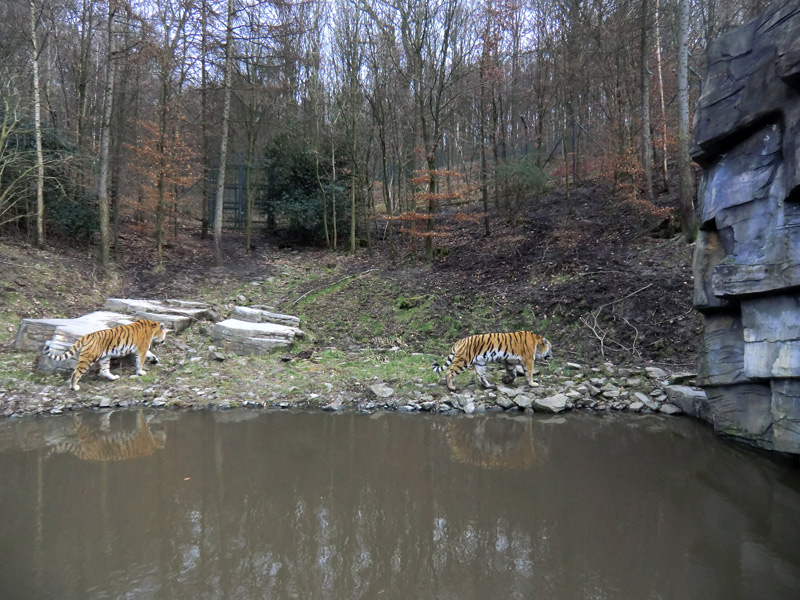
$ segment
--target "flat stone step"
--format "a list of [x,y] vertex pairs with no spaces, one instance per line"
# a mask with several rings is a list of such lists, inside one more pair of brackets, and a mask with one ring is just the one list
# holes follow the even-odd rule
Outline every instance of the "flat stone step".
[[232,313],[231,317],[244,321],[251,322],[260,322],[275,323],[295,327],[299,327],[300,323],[300,319],[295,316],[276,313],[257,307],[249,307],[235,306]]
[[[43,329],[54,326],[51,330],[51,335],[45,341],[50,340],[50,348],[54,353],[59,354],[69,349],[81,336],[100,330],[131,323],[135,320],[132,316],[109,311],[96,311],[75,319],[53,319],[48,321],[60,321],[55,324],[38,323]],[[38,349],[40,353],[37,362],[37,369],[44,372],[72,371],[77,364],[77,357],[61,362],[54,361],[42,353],[44,346],[44,341]]]
[[133,314],[136,319],[148,319],[162,323],[165,327],[173,333],[179,333],[189,328],[191,324],[195,319],[191,317],[177,314],[148,312],[144,311],[138,311]]
[[211,310],[210,306],[201,302],[174,300],[167,300],[166,303],[158,300],[118,298],[108,298],[103,305],[103,309],[128,314],[145,313],[183,316],[196,320],[201,320],[209,317]]
[[134,322],[138,319],[149,319],[161,322],[175,333],[181,332],[190,326],[193,321],[208,317],[211,307],[203,303],[170,299],[166,303],[156,300],[109,298],[104,304],[103,309],[71,319],[22,319],[12,346],[15,350],[38,352],[37,368],[43,372],[72,371],[77,363],[76,359],[60,362],[56,362],[46,357],[42,352],[48,340],[53,353],[62,353],[68,349],[83,335],[96,331]]
[[92,312],[77,318],[69,319],[56,318],[52,319],[22,319],[13,346],[14,350],[42,352],[46,341],[53,339],[57,331],[64,337],[64,342],[73,337],[67,348],[82,335],[102,329],[133,322],[135,318],[131,315],[106,310]]
[[298,328],[274,323],[254,322],[231,318],[215,324],[211,334],[211,339],[228,350],[240,355],[246,355],[263,354],[275,348],[290,347],[293,343],[295,338],[303,338],[306,334]]

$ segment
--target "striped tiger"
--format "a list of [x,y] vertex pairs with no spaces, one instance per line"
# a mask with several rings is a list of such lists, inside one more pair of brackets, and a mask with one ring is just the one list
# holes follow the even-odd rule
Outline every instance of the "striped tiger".
[[515,379],[517,365],[521,364],[529,386],[534,386],[532,375],[536,358],[547,359],[551,352],[551,344],[546,338],[528,331],[519,331],[508,333],[492,333],[475,335],[463,338],[454,343],[444,365],[434,362],[431,368],[438,373],[447,370],[447,388],[456,392],[453,382],[454,377],[470,366],[474,366],[479,381],[485,388],[495,388],[486,378],[486,365],[490,362],[499,362],[504,363],[506,374],[502,380],[506,383],[511,383]]
[[151,342],[163,343],[167,332],[162,323],[144,319],[133,323],[96,331],[80,337],[75,344],[62,354],[56,355],[51,351],[48,343],[45,348],[45,354],[54,361],[63,361],[78,355],[78,362],[71,378],[71,389],[77,392],[80,388],[78,382],[82,376],[95,361],[100,361],[100,374],[111,380],[118,379],[119,375],[113,375],[110,371],[110,357],[120,357],[135,353],[137,375],[143,375],[147,372],[142,368],[147,357],[155,364],[159,361],[149,350]]

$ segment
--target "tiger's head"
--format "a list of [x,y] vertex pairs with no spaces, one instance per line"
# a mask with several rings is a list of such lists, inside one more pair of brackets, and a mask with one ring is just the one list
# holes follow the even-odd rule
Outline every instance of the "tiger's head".
[[541,340],[536,346],[536,359],[544,359],[549,360],[551,353],[552,348],[551,344],[547,338],[541,336]]
[[157,322],[153,322],[152,326],[154,331],[153,338],[153,343],[164,343],[166,335],[168,331],[162,323]]

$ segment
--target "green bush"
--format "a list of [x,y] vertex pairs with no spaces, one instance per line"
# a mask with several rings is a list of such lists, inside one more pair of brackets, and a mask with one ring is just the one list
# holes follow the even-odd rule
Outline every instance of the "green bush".
[[[258,207],[267,217],[268,227],[273,230],[282,229],[295,240],[306,243],[317,243],[324,240],[323,210],[322,195],[317,177],[314,152],[310,146],[287,134],[276,139],[268,148],[265,154],[265,187],[257,202]],[[333,211],[333,200],[336,200],[336,213],[338,230],[344,232],[349,219],[349,204],[346,197],[346,179],[341,179],[334,184],[323,163],[320,167],[320,179],[327,199],[328,225],[332,229]]]
[[85,244],[89,243],[94,235],[99,231],[99,213],[96,198],[82,195],[72,198],[67,197],[61,190],[47,189],[45,197],[45,212],[50,226],[61,235]]

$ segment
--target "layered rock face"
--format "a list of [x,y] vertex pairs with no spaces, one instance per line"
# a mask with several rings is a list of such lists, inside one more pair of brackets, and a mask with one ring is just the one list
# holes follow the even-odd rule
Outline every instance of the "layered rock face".
[[722,433],[763,448],[800,455],[800,4],[796,1],[779,0],[756,20],[719,38],[708,48],[708,69],[697,111],[692,157],[705,168],[698,193],[700,230],[694,257],[694,304],[705,316],[704,336],[700,349],[697,383],[706,390],[708,404],[702,414]]

